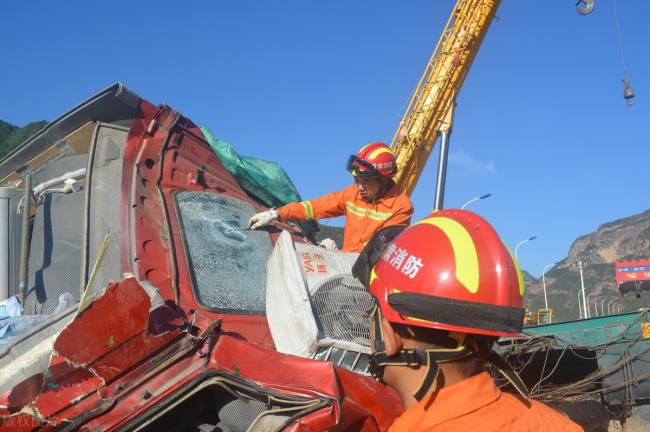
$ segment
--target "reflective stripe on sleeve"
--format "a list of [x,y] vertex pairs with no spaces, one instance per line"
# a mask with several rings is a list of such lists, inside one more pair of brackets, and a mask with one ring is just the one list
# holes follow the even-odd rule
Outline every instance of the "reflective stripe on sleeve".
[[312,205],[310,201],[303,201],[299,203],[304,207],[304,208],[306,216],[306,220],[314,220],[314,214]]
[[394,213],[386,213],[373,210],[366,208],[361,207],[356,205],[350,201],[346,201],[345,205],[348,212],[353,214],[359,217],[367,217],[373,220],[380,221],[385,221],[392,217]]

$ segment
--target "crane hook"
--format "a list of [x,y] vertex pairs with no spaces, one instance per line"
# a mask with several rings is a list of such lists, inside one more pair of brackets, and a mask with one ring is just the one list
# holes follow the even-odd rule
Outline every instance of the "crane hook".
[[576,8],[579,14],[582,15],[586,15],[590,14],[593,10],[595,5],[593,0],[578,0],[576,4]]
[[629,107],[633,106],[634,102],[635,93],[630,85],[629,80],[625,79],[624,81],[623,79],[624,87],[624,99],[628,107]]

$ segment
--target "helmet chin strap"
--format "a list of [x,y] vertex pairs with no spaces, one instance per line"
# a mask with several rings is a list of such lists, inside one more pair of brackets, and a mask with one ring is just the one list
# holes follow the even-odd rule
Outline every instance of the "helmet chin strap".
[[403,349],[394,355],[388,356],[385,351],[385,346],[381,323],[381,312],[376,306],[373,315],[375,337],[374,342],[375,351],[371,356],[369,363],[371,374],[378,379],[382,378],[385,366],[389,365],[415,367],[426,366],[425,374],[418,388],[413,395],[416,400],[420,401],[428,392],[435,382],[439,372],[438,363],[442,363],[461,359],[471,355],[472,351],[465,346],[465,335],[461,338],[457,340],[457,348]]
[[[521,396],[528,399],[529,393],[525,385],[514,369],[504,360],[488,344],[481,344],[466,334],[461,334],[460,338],[449,337],[457,341],[457,346],[453,348],[404,349],[393,355],[388,356],[385,351],[384,337],[381,324],[382,316],[379,309],[376,305],[372,313],[374,329],[374,344],[375,352],[370,356],[369,367],[372,376],[378,379],[382,378],[385,367],[389,365],[415,367],[425,366],[426,370],[421,383],[413,395],[416,400],[420,401],[429,391],[434,384],[439,372],[439,363],[456,361],[472,355],[478,355],[485,363],[490,365],[506,379]],[[468,348],[467,343],[471,343],[472,347]]]

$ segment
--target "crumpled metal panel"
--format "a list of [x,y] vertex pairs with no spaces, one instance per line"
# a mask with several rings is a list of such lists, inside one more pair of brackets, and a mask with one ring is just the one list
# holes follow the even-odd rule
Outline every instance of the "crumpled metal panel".
[[[53,426],[62,426],[74,421],[76,417],[81,416],[109,401],[121,390],[128,387],[130,382],[138,378],[132,371],[140,366],[139,375],[145,374],[147,369],[155,366],[142,362],[182,335],[180,329],[183,319],[165,304],[150,311],[151,300],[148,293],[133,277],[108,285],[103,295],[91,303],[61,332],[54,344],[54,353],[45,372],[31,377],[13,388],[11,392],[0,397],[0,409],[5,408],[4,417],[0,410],[0,424],[13,424],[24,419],[27,412],[38,423],[44,422]],[[108,384],[120,377],[123,381],[116,387]],[[155,334],[150,330],[162,328],[169,330]]]
[[[291,394],[297,394],[305,396],[326,396],[336,400],[333,409],[313,413],[299,421],[300,427],[294,425],[292,430],[317,430],[340,431],[350,430],[367,431],[386,430],[395,418],[403,412],[403,406],[396,392],[372,379],[335,366],[330,363],[283,354],[227,336],[221,336],[215,344],[209,364],[209,369],[224,370],[256,382],[261,385]],[[375,420],[365,420],[371,415]]]
[[[95,301],[78,317],[63,330],[54,345],[55,350],[62,356],[67,358],[70,362],[81,366],[85,366],[117,347],[129,341],[147,328],[149,312],[149,297],[143,289],[138,289],[137,284],[134,279],[128,279],[121,283],[109,284],[106,294]],[[83,344],[78,343],[83,340]]]

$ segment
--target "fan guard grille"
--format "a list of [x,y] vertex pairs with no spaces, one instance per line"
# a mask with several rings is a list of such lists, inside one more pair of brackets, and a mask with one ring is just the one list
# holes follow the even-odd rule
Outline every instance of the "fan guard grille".
[[348,274],[341,274],[327,279],[317,286],[312,295],[313,308],[321,330],[327,338],[339,341],[344,341],[360,345],[364,347],[369,347],[370,333],[370,324],[367,313],[371,310],[375,303],[373,298],[359,280]]

